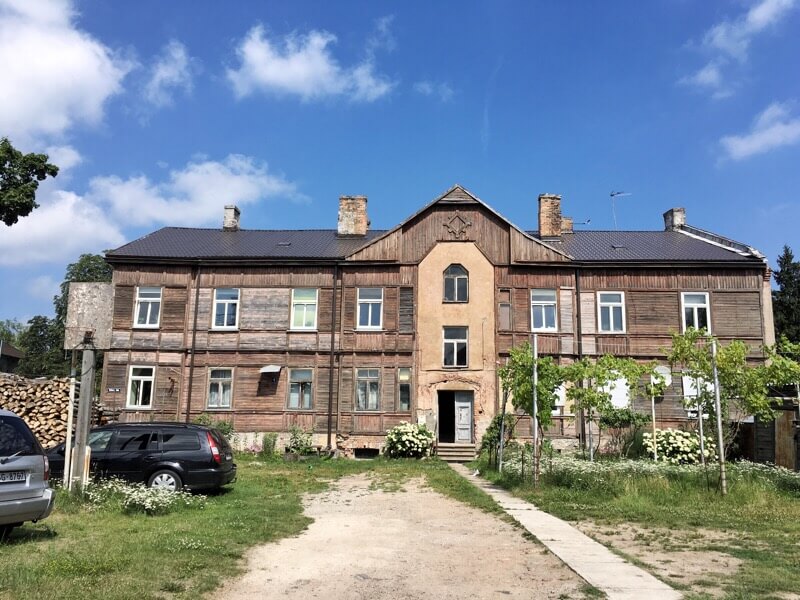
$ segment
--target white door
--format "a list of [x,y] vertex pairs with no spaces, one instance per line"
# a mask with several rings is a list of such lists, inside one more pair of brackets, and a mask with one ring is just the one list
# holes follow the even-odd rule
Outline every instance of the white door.
[[472,443],[472,404],[473,396],[472,392],[455,392],[455,443]]

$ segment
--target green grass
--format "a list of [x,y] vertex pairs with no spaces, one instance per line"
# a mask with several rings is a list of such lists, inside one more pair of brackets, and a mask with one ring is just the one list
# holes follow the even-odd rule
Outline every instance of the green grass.
[[375,488],[401,492],[403,480],[423,476],[434,490],[485,511],[496,513],[502,512],[490,497],[470,484],[438,460],[418,461],[394,460],[390,461],[314,460],[299,463],[261,462],[239,455],[239,480],[225,492],[209,497],[203,508],[184,508],[163,516],[127,515],[116,512],[90,511],[63,492],[58,492],[56,508],[49,518],[37,524],[26,524],[14,532],[8,542],[0,546],[0,599],[50,598],[91,600],[100,599],[197,598],[199,594],[213,590],[222,580],[239,572],[243,553],[253,545],[299,534],[312,522],[302,514],[301,498],[304,493],[324,491],[331,480],[357,473],[369,473]]
[[[704,478],[693,475],[662,477],[639,475],[611,475],[595,480],[543,475],[541,485],[536,489],[514,477],[501,477],[481,463],[481,471],[485,476],[546,511],[570,521],[592,520],[612,530],[614,525],[628,522],[647,528],[662,528],[672,530],[665,540],[663,531],[648,537],[646,544],[652,542],[669,551],[677,551],[688,547],[698,550],[713,550],[731,555],[743,561],[742,567],[722,584],[725,599],[779,598],[781,593],[800,594],[800,499],[796,492],[782,491],[766,482],[744,477],[733,478],[727,497],[720,496],[712,486],[709,492]],[[723,532],[726,541],[709,542],[706,537],[692,534],[696,527]],[[703,593],[686,598],[704,598]]]

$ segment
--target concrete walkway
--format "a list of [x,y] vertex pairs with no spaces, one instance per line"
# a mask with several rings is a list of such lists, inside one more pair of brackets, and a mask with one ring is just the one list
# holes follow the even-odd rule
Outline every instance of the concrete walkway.
[[478,476],[462,464],[451,463],[451,468],[491,496],[502,508],[548,548],[554,554],[586,581],[604,592],[610,600],[640,600],[645,597],[654,600],[676,600],[682,598],[681,594],[645,571],[628,562],[564,521],[538,509],[532,504],[518,498]]

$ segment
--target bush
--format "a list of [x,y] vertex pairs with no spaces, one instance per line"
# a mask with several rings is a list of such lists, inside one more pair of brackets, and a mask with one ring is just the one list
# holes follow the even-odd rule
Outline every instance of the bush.
[[232,421],[222,420],[215,420],[207,413],[202,413],[192,421],[196,424],[208,427],[213,428],[220,432],[227,440],[231,441],[235,433],[234,427]]
[[[656,430],[656,445],[658,461],[676,465],[681,464],[697,464],[701,462],[700,444],[698,436],[691,432],[669,428],[664,430]],[[713,439],[705,436],[704,451],[706,461],[712,462],[717,460],[717,455]],[[653,434],[646,431],[643,435],[644,445],[651,458],[653,454]]]
[[405,423],[401,423],[390,430],[387,434],[384,449],[384,453],[387,457],[394,458],[421,458],[429,455],[434,443],[434,434],[424,425]]
[[290,427],[290,438],[285,451],[303,455],[304,455],[313,453],[312,436],[310,432],[306,432],[295,424]]
[[262,444],[260,453],[263,458],[269,458],[273,457],[276,453],[276,449],[278,437],[277,433],[272,432],[270,433],[264,433],[262,440]]
[[183,491],[173,491],[150,488],[141,483],[129,483],[113,478],[87,484],[83,490],[83,499],[90,509],[101,509],[122,512],[128,514],[142,513],[149,515],[158,515],[168,513],[179,507],[204,506],[205,496],[196,495]]

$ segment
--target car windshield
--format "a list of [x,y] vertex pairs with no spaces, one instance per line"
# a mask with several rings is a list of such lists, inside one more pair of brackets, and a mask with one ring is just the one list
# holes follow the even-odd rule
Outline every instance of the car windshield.
[[21,419],[17,417],[4,416],[0,418],[0,457],[6,457],[14,455],[31,455],[40,454],[41,450],[39,445],[29,428]]

